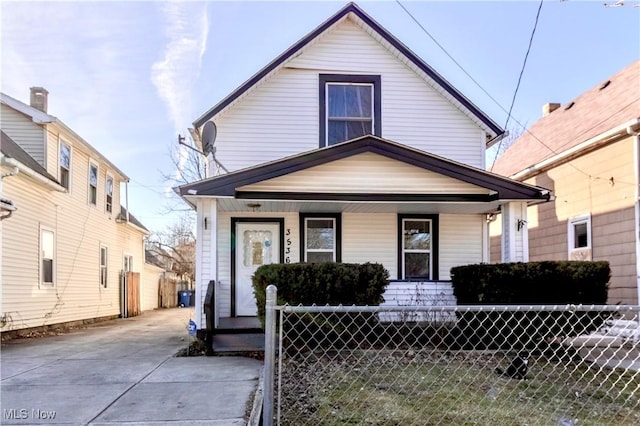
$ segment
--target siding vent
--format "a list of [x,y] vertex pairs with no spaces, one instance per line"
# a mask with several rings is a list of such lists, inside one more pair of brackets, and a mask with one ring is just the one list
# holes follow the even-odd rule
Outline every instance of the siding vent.
[[49,92],[42,87],[30,87],[30,106],[31,106],[47,114],[48,104],[48,96]]

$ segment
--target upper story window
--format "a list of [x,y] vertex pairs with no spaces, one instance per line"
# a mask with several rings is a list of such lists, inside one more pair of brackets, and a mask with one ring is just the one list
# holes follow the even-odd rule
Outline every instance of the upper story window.
[[97,196],[98,174],[98,166],[90,162],[89,167],[89,193],[88,195],[89,199],[89,203],[93,205],[97,205]]
[[71,150],[70,146],[62,142],[61,142],[59,146],[59,180],[61,185],[68,190],[70,189],[70,182],[71,160]]
[[380,76],[370,75],[346,75],[320,74],[320,147],[328,146],[368,134],[381,136],[381,81]]
[[106,178],[105,195],[106,193],[105,209],[108,213],[112,213],[113,205],[113,179],[111,176],[107,176]]

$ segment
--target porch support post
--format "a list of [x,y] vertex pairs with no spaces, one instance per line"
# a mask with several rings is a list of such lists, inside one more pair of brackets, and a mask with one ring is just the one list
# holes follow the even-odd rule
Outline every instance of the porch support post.
[[502,239],[501,243],[502,251],[502,262],[527,262],[529,258],[527,211],[527,202],[509,202],[502,205]]
[[[213,198],[209,199],[198,199],[196,209],[197,209],[196,238],[196,265],[195,278],[196,282],[195,307],[195,321],[199,329],[206,327],[206,320],[204,312],[204,297],[206,294],[209,281],[214,280],[218,284],[217,269],[217,246],[216,242],[217,216],[217,200]],[[215,324],[217,328],[218,322],[217,295],[214,302]]]

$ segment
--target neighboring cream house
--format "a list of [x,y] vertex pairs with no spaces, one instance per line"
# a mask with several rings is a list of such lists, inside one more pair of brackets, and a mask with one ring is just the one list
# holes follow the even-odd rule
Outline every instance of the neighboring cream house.
[[128,182],[127,176],[82,138],[57,118],[47,113],[48,93],[44,88],[31,88],[31,103],[27,105],[5,94],[0,94],[0,127],[2,132],[0,197],[11,201],[15,210],[0,222],[2,249],[0,253],[2,300],[0,332],[71,322],[120,316],[122,311],[121,276],[122,271],[143,272],[144,258],[144,238],[149,231],[120,205],[126,198],[121,192],[121,184]]
[[[523,182],[551,189],[555,197],[553,202],[530,207],[528,212],[529,260],[605,260],[610,262],[612,274],[608,303],[637,304],[640,285],[640,217],[639,197],[640,179],[640,60],[635,62],[566,104],[552,103],[543,106],[543,117],[528,129],[495,163],[493,171]],[[500,220],[491,225],[492,244],[491,261],[504,259],[504,247],[500,246],[499,237],[501,231]]]
[[204,326],[203,303],[210,282],[215,281],[215,329],[243,321],[233,319],[257,314],[250,276],[260,264],[276,262],[379,262],[389,271],[392,282],[385,295],[386,301],[399,304],[407,289],[419,288],[451,301],[450,267],[489,261],[488,215],[501,208],[514,216],[505,225],[505,235],[513,247],[513,260],[521,260],[527,241],[516,225],[530,203],[546,202],[550,194],[544,189],[485,172],[485,150],[501,138],[504,131],[423,61],[352,2],[274,60],[194,122],[193,137],[209,155],[211,170],[226,168],[230,172],[180,187],[180,195],[197,209],[196,286],[196,322]]

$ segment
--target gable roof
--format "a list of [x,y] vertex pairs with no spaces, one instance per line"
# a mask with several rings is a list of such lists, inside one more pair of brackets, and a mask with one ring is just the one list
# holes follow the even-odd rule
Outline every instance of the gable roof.
[[352,2],[347,5],[272,61],[214,106],[193,122],[194,127],[198,129],[206,122],[229,106],[258,83],[279,69],[287,62],[296,57],[299,52],[326,31],[336,24],[349,16],[355,17],[370,28],[403,55],[431,80],[435,85],[439,86],[451,97],[451,101],[465,114],[481,124],[489,135],[488,146],[500,136],[504,134],[504,130],[463,95],[438,73],[401,42]]
[[546,116],[540,119],[497,159],[493,167],[494,172],[507,176],[511,176],[532,166],[563,152],[618,126],[622,125],[634,119],[640,119],[640,60],[637,60],[616,74],[585,92],[572,101],[560,107]]
[[[177,190],[182,197],[197,196],[212,196],[246,198],[252,195],[239,193],[238,188],[310,168],[362,153],[371,152],[478,186],[492,190],[496,194],[483,196],[468,196],[465,200],[451,199],[441,195],[434,199],[428,194],[398,194],[394,199],[401,201],[490,201],[498,199],[547,200],[550,192],[542,188],[522,183],[479,169],[400,144],[374,136],[369,135],[327,147],[321,148],[227,174],[178,187]],[[312,198],[325,197],[329,199],[344,199],[352,201],[364,201],[375,200],[378,194],[326,194],[314,194]],[[304,199],[309,194],[291,194],[297,199]]]
[[4,93],[0,93],[0,103],[4,104],[17,111],[29,117],[37,124],[55,124],[86,146],[93,156],[99,158],[107,164],[109,168],[122,177],[125,181],[129,182],[129,177],[112,163],[111,161],[102,154],[89,143],[63,122],[56,117],[43,112],[8,95]]
[[59,185],[58,181],[55,177],[48,173],[46,169],[18,145],[12,138],[7,135],[4,131],[0,130],[1,138],[0,151],[7,157],[14,159],[43,177]]

